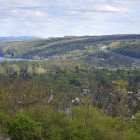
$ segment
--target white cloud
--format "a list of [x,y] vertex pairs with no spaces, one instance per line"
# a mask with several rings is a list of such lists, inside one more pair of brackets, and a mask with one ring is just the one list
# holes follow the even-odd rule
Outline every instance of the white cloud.
[[25,22],[24,25],[30,27],[36,27],[36,25],[32,23]]
[[0,19],[0,23],[1,22],[7,23],[11,21],[12,20],[7,18],[5,19]]
[[18,14],[19,12],[19,10],[15,9],[11,10],[13,11],[9,11],[13,14]]
[[100,5],[99,10],[102,10],[112,12],[121,12],[125,11],[119,8],[114,7],[110,5],[103,5],[105,6],[101,6]]
[[45,14],[40,11],[36,11],[35,13],[37,17],[43,17],[47,15]]
[[78,11],[74,10],[76,11],[73,10],[69,12],[72,14],[79,14],[81,12],[79,11]]

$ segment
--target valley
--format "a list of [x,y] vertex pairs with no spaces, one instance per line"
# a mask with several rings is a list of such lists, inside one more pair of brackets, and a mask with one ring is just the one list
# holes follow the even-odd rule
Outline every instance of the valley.
[[78,36],[42,39],[40,38],[35,38],[24,40],[0,40],[0,122],[0,138],[7,139],[5,138],[26,140],[30,139],[41,140],[45,139],[56,140],[56,138],[59,140],[100,140],[104,137],[104,140],[139,140],[140,136],[140,70],[139,47],[140,49],[140,35],[113,35],[111,36]]

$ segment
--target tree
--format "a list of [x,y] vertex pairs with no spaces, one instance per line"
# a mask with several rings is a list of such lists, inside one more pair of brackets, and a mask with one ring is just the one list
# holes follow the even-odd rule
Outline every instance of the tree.
[[136,132],[140,135],[140,112],[136,114],[136,116],[134,126]]
[[26,140],[40,140],[41,138],[41,129],[39,125],[40,124],[36,122],[26,115],[22,113],[18,113],[20,114],[16,114],[12,119],[12,120],[9,121],[8,129],[8,133],[13,139]]
[[127,114],[128,109],[127,111],[127,93],[126,89],[128,85],[128,82],[124,81],[118,81],[120,82],[116,82],[115,85],[114,90],[115,90],[112,97],[113,97],[112,101],[113,100],[112,104],[113,102],[112,106],[114,106],[113,110],[115,118],[116,117],[121,117],[123,121]]

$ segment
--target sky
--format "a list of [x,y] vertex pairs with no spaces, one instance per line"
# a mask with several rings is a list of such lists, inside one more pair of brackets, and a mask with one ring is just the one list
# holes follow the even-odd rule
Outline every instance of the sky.
[[0,0],[0,36],[26,36],[49,37],[55,37],[75,35],[79,36],[86,35],[95,35],[128,34],[140,34],[140,0]]

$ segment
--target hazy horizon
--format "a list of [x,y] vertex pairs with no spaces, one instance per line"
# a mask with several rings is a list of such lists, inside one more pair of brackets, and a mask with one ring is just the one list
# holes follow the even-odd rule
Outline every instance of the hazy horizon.
[[91,37],[94,36],[107,36],[120,35],[140,35],[140,34],[102,34],[100,35],[72,35],[58,36],[49,36],[47,37],[43,36],[45,37],[41,36],[35,36],[25,35],[21,36],[23,35],[19,36],[21,35],[17,36],[0,36],[0,38],[6,38],[11,37],[16,38],[20,37],[18,38],[23,37],[27,37],[31,38],[29,37],[36,38],[55,38],[59,37],[57,38],[62,37],[78,37],[91,36]]
[[52,0],[54,1],[48,0],[25,0],[21,1],[17,0],[1,0],[0,11],[0,37],[17,36],[26,36],[45,37],[43,38],[50,37],[77,36],[83,36],[87,35],[91,36],[100,35],[128,34],[140,34],[140,0],[132,0],[134,1],[128,0],[123,1],[121,0]]

